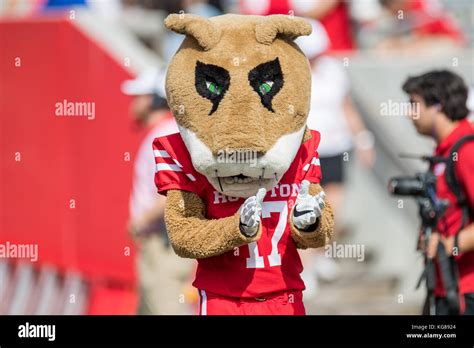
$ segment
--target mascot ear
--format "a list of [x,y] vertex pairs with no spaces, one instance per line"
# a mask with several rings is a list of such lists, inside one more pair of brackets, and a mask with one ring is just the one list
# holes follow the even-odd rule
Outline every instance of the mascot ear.
[[262,18],[261,22],[256,25],[256,37],[257,41],[263,44],[270,45],[278,35],[283,35],[293,40],[300,36],[311,34],[312,28],[309,22],[302,18],[298,17],[291,17],[287,15],[271,15]]
[[220,29],[209,20],[200,16],[188,14],[169,14],[165,20],[165,26],[169,29],[177,33],[188,35],[194,37],[200,46],[205,50],[209,50],[215,46],[220,41],[221,33]]

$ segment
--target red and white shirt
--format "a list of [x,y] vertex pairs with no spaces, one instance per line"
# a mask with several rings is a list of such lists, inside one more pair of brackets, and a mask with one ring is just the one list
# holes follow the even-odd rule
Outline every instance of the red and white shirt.
[[[304,290],[304,284],[300,276],[302,265],[295,243],[292,239],[289,224],[289,215],[296,199],[301,182],[305,179],[313,183],[319,183],[321,179],[321,172],[317,149],[321,135],[316,131],[311,131],[312,138],[301,145],[290,167],[275,187],[267,193],[263,201],[262,216],[262,235],[259,241],[242,246],[220,255],[198,260],[198,266],[195,280],[193,284],[196,288],[223,296],[244,298],[261,296],[266,294],[294,290]],[[153,145],[156,162],[155,182],[159,193],[166,194],[167,190],[183,190],[195,193],[203,200],[206,206],[206,218],[215,219],[233,216],[246,199],[226,196],[215,190],[206,177],[197,172],[193,167],[190,156],[179,133],[156,138]]]
[[134,164],[134,169],[133,182],[129,205],[130,215],[131,219],[140,219],[154,207],[157,198],[155,188],[153,182],[155,162],[150,153],[150,145],[156,137],[164,136],[179,131],[173,116],[170,112],[163,117],[160,117],[154,126],[146,135],[140,145]]
[[[459,230],[461,226],[462,214],[461,208],[456,204],[457,199],[446,183],[445,174],[445,163],[439,163],[432,169],[437,177],[436,190],[436,194],[439,199],[448,200],[450,204],[448,208],[439,222],[438,231],[446,237],[455,235]],[[455,173],[464,192],[471,210],[474,211],[474,142],[467,142],[460,148],[458,156],[459,160],[455,162]],[[474,251],[472,250],[455,256],[459,272],[459,285],[460,293],[474,293]],[[474,134],[474,125],[467,118],[459,122],[458,126],[438,145],[434,153],[436,156],[447,157],[450,155],[451,149],[458,140],[465,136]],[[437,282],[435,292],[436,296],[445,296],[445,292],[439,271],[437,266]],[[469,218],[468,225],[474,222]]]

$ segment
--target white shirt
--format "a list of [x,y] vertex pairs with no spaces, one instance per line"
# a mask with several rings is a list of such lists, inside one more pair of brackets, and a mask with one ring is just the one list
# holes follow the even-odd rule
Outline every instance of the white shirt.
[[352,136],[347,123],[343,108],[343,103],[349,92],[349,80],[341,61],[331,57],[324,56],[319,58],[316,63],[312,68],[311,102],[307,123],[308,127],[321,132],[321,142],[318,149],[319,157],[328,157],[338,155],[352,149]]
[[129,207],[130,211],[130,215],[132,219],[140,218],[153,207],[156,201],[158,193],[154,181],[155,169],[156,167],[152,145],[155,138],[179,132],[174,118],[166,118],[158,123],[146,136],[142,142],[138,151],[134,165],[134,173],[132,190]]

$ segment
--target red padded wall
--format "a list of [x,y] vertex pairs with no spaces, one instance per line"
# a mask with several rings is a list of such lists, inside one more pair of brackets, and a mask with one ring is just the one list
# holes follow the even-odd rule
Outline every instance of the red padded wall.
[[[134,129],[128,113],[129,99],[120,93],[120,82],[131,77],[125,69],[96,43],[85,35],[67,20],[33,20],[29,21],[0,21],[0,243],[37,243],[39,250],[39,264],[50,263],[61,269],[76,269],[88,279],[106,279],[134,284],[134,254],[132,242],[127,235],[128,204],[135,152],[143,135]],[[89,120],[85,117],[57,117],[55,104],[64,100],[75,102],[95,102],[95,120]],[[126,247],[132,248],[130,256],[123,255]],[[131,161],[125,161],[125,152],[131,153]],[[75,209],[70,209],[70,199],[75,200]],[[16,152],[21,154],[21,161],[15,161]],[[17,68],[18,59],[22,64]]]

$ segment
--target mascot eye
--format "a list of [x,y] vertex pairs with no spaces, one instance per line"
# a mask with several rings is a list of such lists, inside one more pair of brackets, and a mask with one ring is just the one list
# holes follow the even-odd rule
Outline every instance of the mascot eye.
[[219,105],[230,85],[230,76],[228,71],[221,67],[211,64],[207,64],[197,61],[195,71],[195,87],[199,95],[211,101],[212,105],[209,115],[213,114],[217,109]]
[[263,106],[272,112],[274,112],[272,105],[272,98],[282,89],[284,82],[281,68],[278,57],[275,60],[263,63],[252,69],[248,74],[248,79],[251,86],[259,95]]
[[210,92],[214,94],[219,95],[222,93],[222,88],[214,82],[208,81],[206,79],[206,84],[207,88]]
[[261,84],[260,83],[259,90],[261,95],[264,95],[268,93],[271,89],[274,83],[273,81],[266,81]]

